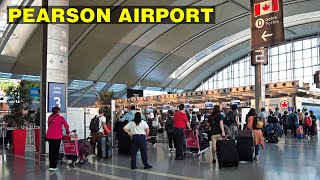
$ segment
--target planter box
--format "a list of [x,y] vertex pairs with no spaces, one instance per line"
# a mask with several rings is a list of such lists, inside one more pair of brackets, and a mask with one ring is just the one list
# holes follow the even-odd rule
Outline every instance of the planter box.
[[13,147],[14,155],[23,155],[25,154],[26,144],[27,130],[23,129],[18,129],[20,130],[13,130],[12,134],[13,140]]

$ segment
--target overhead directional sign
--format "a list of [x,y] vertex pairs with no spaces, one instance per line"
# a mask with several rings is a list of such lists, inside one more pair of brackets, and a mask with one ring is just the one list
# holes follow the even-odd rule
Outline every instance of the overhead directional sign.
[[264,47],[275,44],[282,43],[284,42],[284,36],[283,13],[283,6],[282,0],[251,0],[251,48],[257,48]]
[[251,52],[251,65],[255,65],[260,64],[267,65],[268,63],[268,48],[260,47],[262,48],[254,48]]

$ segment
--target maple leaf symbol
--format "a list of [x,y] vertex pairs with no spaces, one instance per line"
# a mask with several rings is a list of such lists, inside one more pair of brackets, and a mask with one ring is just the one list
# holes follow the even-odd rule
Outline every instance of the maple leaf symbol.
[[261,8],[265,11],[266,11],[271,7],[267,4],[265,4],[264,7]]

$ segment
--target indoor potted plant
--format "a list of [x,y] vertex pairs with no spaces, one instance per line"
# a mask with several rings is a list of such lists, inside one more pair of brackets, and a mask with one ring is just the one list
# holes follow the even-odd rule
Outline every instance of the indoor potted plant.
[[33,119],[28,112],[29,106],[30,106],[32,102],[32,98],[30,95],[29,91],[29,87],[26,81],[21,81],[19,85],[17,86],[11,86],[7,88],[5,92],[6,92],[7,100],[8,101],[11,113],[6,116],[5,117],[5,121],[9,124],[13,124],[14,130],[12,131],[13,145],[13,150],[15,155],[24,155],[25,151],[26,139],[27,135],[27,131],[25,128],[26,121],[27,122],[33,121]]

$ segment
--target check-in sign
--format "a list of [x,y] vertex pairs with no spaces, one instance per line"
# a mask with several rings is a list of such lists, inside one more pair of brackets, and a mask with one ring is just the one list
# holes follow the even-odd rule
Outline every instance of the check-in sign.
[[251,49],[269,46],[274,44],[283,43],[284,41],[284,36],[283,13],[283,5],[282,0],[251,0],[251,38]]

